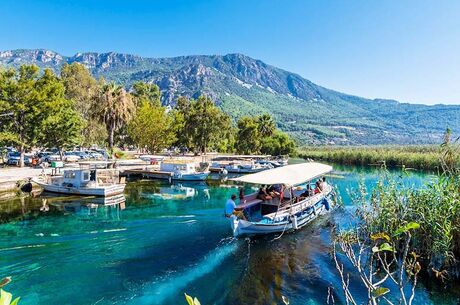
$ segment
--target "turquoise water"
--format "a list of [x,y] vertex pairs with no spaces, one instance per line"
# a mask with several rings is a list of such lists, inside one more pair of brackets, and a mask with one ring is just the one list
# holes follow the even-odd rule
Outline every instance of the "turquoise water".
[[[324,304],[329,286],[337,288],[336,302],[340,303],[340,282],[330,256],[330,230],[334,224],[346,223],[353,208],[346,190],[355,188],[363,178],[370,187],[377,180],[376,171],[349,167],[337,167],[331,180],[337,187],[346,206],[293,234],[286,234],[277,240],[272,236],[254,239],[232,239],[229,222],[222,216],[224,203],[237,189],[231,184],[218,182],[195,184],[191,183],[172,186],[153,181],[130,181],[126,190],[126,202],[120,205],[106,206],[98,205],[91,199],[57,197],[16,199],[0,203],[0,270],[0,276],[12,276],[13,282],[6,287],[11,293],[22,296],[21,305],[38,304],[54,305],[71,304],[186,304],[183,295],[184,291],[199,298],[202,304],[282,304],[281,297],[286,296],[292,304]],[[433,287],[429,292],[420,285],[417,304],[457,304],[458,295],[436,291]],[[403,180],[417,187],[433,177],[425,174],[411,174]],[[361,287],[353,287],[355,293],[361,293]]]

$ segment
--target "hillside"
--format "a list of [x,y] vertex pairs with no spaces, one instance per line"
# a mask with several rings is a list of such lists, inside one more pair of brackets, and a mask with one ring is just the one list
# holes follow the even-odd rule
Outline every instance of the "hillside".
[[78,62],[86,65],[95,76],[122,83],[129,88],[132,83],[139,80],[158,84],[162,92],[162,102],[166,105],[173,105],[177,96],[184,95],[194,97],[204,94],[210,96],[228,113],[234,118],[247,114],[254,114],[267,112],[275,116],[280,128],[288,132],[302,143],[369,144],[381,144],[385,143],[400,144],[439,143],[446,127],[450,127],[455,133],[460,133],[460,106],[435,105],[431,106],[400,103],[396,101],[379,99],[371,100],[334,91],[317,85],[297,75],[240,54],[230,54],[222,56],[186,56],[170,58],[145,58],[128,54],[110,53],[79,53],[70,57],[46,50],[14,50],[0,52],[0,65],[17,67],[25,63],[33,63],[43,68],[48,67],[58,72],[64,63]]

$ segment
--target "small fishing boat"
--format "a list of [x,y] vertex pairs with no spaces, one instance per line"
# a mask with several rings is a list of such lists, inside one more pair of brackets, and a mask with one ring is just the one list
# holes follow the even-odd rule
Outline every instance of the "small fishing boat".
[[166,160],[160,163],[160,172],[171,173],[171,179],[181,181],[203,181],[207,179],[210,173],[210,171],[205,168],[197,169],[196,163],[188,160]]
[[125,182],[120,182],[118,170],[110,169],[78,169],[65,169],[62,175],[44,175],[31,180],[42,187],[45,191],[49,192],[74,195],[97,196],[102,196],[104,197],[122,194],[125,188]]
[[269,165],[272,167],[270,168],[275,168],[288,165],[288,160],[290,159],[286,156],[279,156],[273,157],[269,156],[271,157],[257,159],[255,162],[263,166],[267,166]]
[[216,162],[211,165],[210,171],[223,174],[246,174],[255,173],[269,169],[274,168],[273,164],[267,163],[262,163],[254,162],[248,163],[236,162],[232,162],[225,164],[220,164]]
[[269,200],[259,200],[257,192],[244,197],[236,208],[236,211],[241,211],[246,219],[239,218],[235,215],[230,216],[231,226],[234,236],[249,235],[254,235],[285,232],[299,229],[318,217],[328,212],[332,209],[334,204],[332,200],[333,192],[332,186],[323,181],[322,190],[315,194],[313,192],[304,197],[300,195],[314,179],[319,178],[333,170],[331,166],[319,163],[311,162],[284,166],[259,173],[246,175],[232,180],[246,183],[264,185],[275,185],[280,187],[280,194]]

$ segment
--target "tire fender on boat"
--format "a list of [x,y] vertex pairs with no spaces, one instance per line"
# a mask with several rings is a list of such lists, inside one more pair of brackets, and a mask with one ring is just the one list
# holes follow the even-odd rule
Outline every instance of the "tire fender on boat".
[[323,202],[323,206],[324,205],[326,210],[329,211],[331,207],[330,203],[328,199],[329,198],[324,198],[322,204]]
[[292,215],[291,218],[292,225],[295,230],[299,229],[298,228],[298,224],[296,215]]

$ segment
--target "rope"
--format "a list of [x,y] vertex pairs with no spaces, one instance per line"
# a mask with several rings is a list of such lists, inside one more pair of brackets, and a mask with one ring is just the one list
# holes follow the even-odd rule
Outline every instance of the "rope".
[[286,228],[289,223],[289,221],[287,221],[283,229],[282,233],[278,236],[272,239],[271,241],[274,241],[280,238],[284,235]]

